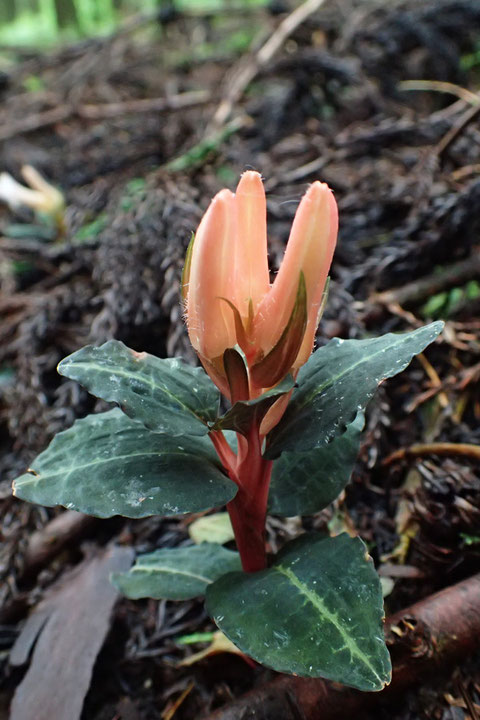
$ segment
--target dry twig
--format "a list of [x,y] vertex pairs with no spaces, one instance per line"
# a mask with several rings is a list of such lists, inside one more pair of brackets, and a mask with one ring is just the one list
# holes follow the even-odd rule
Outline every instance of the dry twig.
[[14,123],[6,123],[0,127],[0,142],[19,135],[43,129],[74,117],[91,120],[107,119],[135,113],[175,111],[208,103],[211,98],[210,92],[205,90],[199,90],[182,93],[168,97],[146,98],[122,102],[98,104],[70,105],[65,104],[43,112],[33,114],[21,119],[16,118]]
[[382,465],[389,465],[397,461],[430,455],[453,456],[461,456],[476,460],[480,460],[480,447],[476,445],[464,443],[434,442],[433,443],[417,444],[411,446],[407,448],[402,448],[395,451],[389,455],[383,460]]
[[412,282],[397,288],[373,295],[370,300],[371,304],[383,305],[385,307],[396,304],[402,306],[406,304],[415,304],[449,288],[466,283],[470,280],[478,278],[480,274],[480,254],[474,250],[471,256],[466,259],[450,265],[443,269],[441,273],[436,273]]
[[246,88],[256,76],[272,59],[292,33],[313,13],[321,7],[325,0],[307,0],[284,19],[270,37],[260,48],[253,57],[243,58],[228,76],[225,85],[227,89],[225,96],[220,103],[207,130],[207,135],[211,134],[226,122],[235,104],[240,98]]

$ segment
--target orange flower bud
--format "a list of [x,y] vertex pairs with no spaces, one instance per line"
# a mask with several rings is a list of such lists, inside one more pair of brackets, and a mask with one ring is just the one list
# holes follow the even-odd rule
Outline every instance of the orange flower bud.
[[[318,322],[326,281],[336,242],[338,222],[336,201],[328,186],[319,182],[314,182],[303,198],[296,213],[283,262],[272,287],[269,280],[266,227],[266,204],[264,188],[259,173],[251,171],[243,173],[235,195],[223,189],[212,201],[200,224],[193,245],[188,251],[182,283],[189,337],[207,371],[225,395],[232,395],[232,377],[228,378],[241,357],[227,352],[228,368],[224,362],[224,352],[236,346],[243,350],[251,397],[256,397],[265,389],[276,384],[290,371],[294,376],[310,355]],[[283,403],[279,403],[279,407],[271,411],[272,421],[277,416]]]

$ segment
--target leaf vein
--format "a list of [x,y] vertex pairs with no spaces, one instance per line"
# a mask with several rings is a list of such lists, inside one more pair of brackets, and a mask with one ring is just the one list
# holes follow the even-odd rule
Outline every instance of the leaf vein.
[[153,575],[157,573],[163,573],[167,574],[180,575],[191,578],[199,580],[208,584],[212,584],[212,580],[196,573],[183,571],[178,569],[174,569],[166,567],[158,567],[158,566],[149,568],[149,567],[141,565],[136,565],[138,566],[131,569],[130,574],[141,573],[147,573]]
[[[334,384],[346,374],[354,370],[359,366],[370,361],[377,356],[382,354],[387,350],[392,350],[405,342],[405,338],[400,338],[400,340],[396,342],[392,342],[392,344],[386,348],[382,347],[374,353],[362,358],[346,368],[335,376],[329,378],[321,385],[316,387],[308,396],[306,395],[303,403],[297,403],[301,407],[310,404],[313,398],[329,387]],[[315,371],[315,372],[319,372],[322,370],[322,366]],[[412,358],[416,353],[412,351]],[[381,379],[385,379],[388,375]]]
[[322,616],[335,627],[344,642],[346,647],[352,656],[357,658],[366,665],[372,674],[379,680],[382,685],[384,684],[382,679],[378,674],[368,658],[361,650],[357,644],[345,630],[339,622],[337,613],[331,612],[319,596],[295,575],[291,568],[280,565],[275,565],[272,569],[276,570],[287,578],[292,584],[305,598],[305,602],[309,601]]
[[[200,414],[184,403],[176,396],[165,387],[158,384],[146,375],[135,376],[135,381],[148,386],[154,391],[158,391],[164,394],[180,407],[188,412],[204,424],[206,424]],[[118,376],[131,380],[132,375],[116,368],[108,369],[100,364],[92,362],[81,361],[77,361],[71,364],[76,368],[83,366],[88,371],[89,369],[98,370],[100,373]],[[202,407],[198,412],[207,411],[207,408]],[[151,397],[154,398],[153,392]]]

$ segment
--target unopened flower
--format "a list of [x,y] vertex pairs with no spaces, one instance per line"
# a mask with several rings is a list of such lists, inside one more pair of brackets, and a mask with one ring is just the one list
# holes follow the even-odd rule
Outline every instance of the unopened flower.
[[245,359],[250,397],[256,397],[266,389],[275,385],[290,372],[295,375],[311,354],[326,282],[336,242],[338,225],[337,207],[333,194],[326,184],[314,182],[302,199],[296,213],[283,261],[274,282],[270,284],[267,253],[266,200],[262,181],[258,172],[248,171],[242,175],[235,194],[227,190],[220,191],[212,201],[203,218],[188,253],[183,282],[187,324],[190,339],[207,372],[227,396],[232,397],[232,383],[225,362],[225,351],[236,347],[240,348]]

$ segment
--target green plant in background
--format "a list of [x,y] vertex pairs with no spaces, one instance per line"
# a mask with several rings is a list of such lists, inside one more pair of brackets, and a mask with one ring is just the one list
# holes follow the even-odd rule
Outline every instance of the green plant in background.
[[[221,631],[244,653],[278,671],[313,677],[321,676],[366,691],[380,690],[390,681],[391,665],[383,634],[382,589],[364,542],[345,533],[332,537],[306,532],[287,544],[273,557],[268,556],[265,533],[267,511],[282,516],[312,514],[326,507],[346,486],[359,448],[365,408],[380,382],[401,372],[443,329],[440,321],[408,333],[361,340],[334,340],[311,354],[316,329],[325,301],[325,287],[337,236],[337,206],[329,187],[315,181],[303,198],[295,216],[285,256],[274,282],[270,284],[267,251],[265,192],[259,174],[251,171],[243,174],[235,195],[226,189],[217,194],[203,218],[188,250],[182,284],[189,337],[206,371],[189,366],[179,359],[162,359],[132,350],[116,340],[79,350],[59,363],[59,373],[83,384],[93,395],[118,404],[119,408],[86,417],[58,436],[13,485],[17,498],[50,506],[59,504],[100,518],[121,515],[132,518],[179,515],[227,506],[231,529],[222,516],[209,542],[158,550],[139,557],[130,572],[115,575],[112,580],[130,598],[150,597],[180,600],[205,595],[207,610]],[[201,539],[206,527],[197,526],[191,537]],[[237,551],[224,548],[233,532]],[[220,412],[221,393],[229,409]]]
[[[31,45],[40,47],[52,45],[62,41],[111,33],[126,16],[139,12],[151,13],[167,4],[166,0],[0,0],[0,42],[6,46]],[[205,13],[222,12],[232,5],[226,0],[172,0],[171,4],[179,11],[199,11]],[[226,43],[239,50],[248,45],[249,31],[241,30],[228,37]],[[264,5],[266,0],[242,0],[236,5],[245,8]]]
[[461,287],[455,287],[449,290],[434,295],[421,307],[421,315],[425,318],[448,318],[455,314],[455,313],[463,303],[477,300],[480,296],[480,282],[473,280]]

